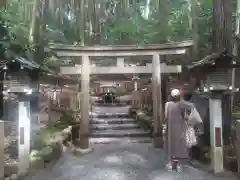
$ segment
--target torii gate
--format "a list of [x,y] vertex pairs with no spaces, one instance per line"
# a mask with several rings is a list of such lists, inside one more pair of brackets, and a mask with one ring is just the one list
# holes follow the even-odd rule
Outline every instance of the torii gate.
[[[184,42],[179,42],[156,45],[138,46],[92,46],[92,47],[73,45],[60,45],[54,44],[49,46],[51,49],[57,52],[58,56],[71,57],[73,56],[82,58],[82,65],[78,65],[74,67],[65,67],[60,70],[64,74],[81,74],[81,113],[80,136],[80,149],[86,150],[89,149],[89,98],[90,100],[89,90],[90,74],[104,74],[108,75],[113,74],[152,74],[152,79],[153,87],[152,91],[153,97],[153,107],[154,135],[154,143],[155,147],[162,148],[162,120],[161,85],[161,73],[177,73],[181,72],[181,66],[169,66],[160,63],[160,55],[185,54],[187,49],[193,45],[192,41],[182,41]],[[145,55],[152,56],[152,64],[146,66],[124,67],[124,59],[119,60],[117,64],[119,66],[111,67],[98,67],[90,66],[90,62],[89,57],[95,57],[97,56],[102,57],[106,56],[115,57],[138,56],[143,56]]]

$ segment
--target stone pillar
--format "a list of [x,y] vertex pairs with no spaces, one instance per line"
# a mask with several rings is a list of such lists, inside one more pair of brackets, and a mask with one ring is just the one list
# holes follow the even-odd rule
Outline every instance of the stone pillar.
[[160,58],[159,54],[155,54],[154,53],[152,62],[153,61],[152,66],[153,64],[152,83],[152,96],[156,98],[152,98],[153,100],[153,111],[154,129],[154,146],[157,148],[163,148],[163,144],[162,125],[162,103],[161,96],[162,98],[161,91],[161,75]]
[[4,121],[0,121],[0,180],[4,179],[4,141],[5,137],[4,132]]
[[221,94],[214,94],[214,92],[209,100],[210,123],[210,134],[211,154],[211,162],[214,173],[215,174],[223,173],[224,172],[223,159],[223,148],[222,121],[222,109]]
[[30,129],[31,131],[30,124],[30,102],[26,101],[26,102],[23,101],[18,103],[18,138],[19,136],[18,145],[18,153],[19,157],[18,170],[19,175],[24,175],[27,173],[30,163],[29,155],[30,153]]
[[124,67],[124,57],[117,57],[117,66]]
[[85,150],[89,149],[89,108],[90,110],[89,102],[90,98],[89,93],[90,75],[90,62],[89,57],[84,55],[83,57],[82,55],[82,64],[81,69],[82,67],[81,82],[81,115],[80,132],[80,149],[78,150]]

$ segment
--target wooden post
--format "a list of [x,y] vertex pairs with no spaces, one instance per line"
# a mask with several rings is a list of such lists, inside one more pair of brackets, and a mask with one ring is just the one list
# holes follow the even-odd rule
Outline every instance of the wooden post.
[[154,130],[154,144],[155,148],[163,148],[163,144],[162,127],[162,103],[161,96],[162,98],[161,91],[161,74],[160,59],[159,54],[155,54],[154,53],[152,62],[153,61],[152,66],[153,64],[152,80],[152,84],[153,108],[153,112]]
[[75,99],[74,95],[71,95],[70,98],[70,108],[71,110],[75,110],[75,101],[74,103]]
[[[78,86],[77,90],[78,88],[77,95],[77,99],[78,107],[77,107],[79,111],[81,108],[81,85],[79,82]],[[80,78],[79,81],[81,81]]]
[[236,151],[237,161],[238,171],[238,175],[240,172],[240,120],[236,120]]
[[60,102],[61,92],[57,92],[57,100],[56,101],[57,105],[56,103],[57,106],[55,107],[60,107]]
[[82,56],[82,63],[81,86],[82,91],[81,94],[81,114],[80,133],[80,149],[88,149],[89,147],[89,99],[90,101],[89,92],[90,73],[90,66],[89,57],[87,56]]
[[134,91],[138,91],[138,77],[135,76],[133,79],[134,87]]
[[81,92],[78,92],[77,96],[78,102],[78,110],[82,109],[81,108]]
[[214,91],[210,99],[209,100],[210,123],[210,137],[211,149],[211,153],[212,157],[211,162],[214,173],[215,174],[223,173],[224,172],[223,159],[223,149],[222,122],[222,109],[221,94],[215,94]]
[[51,93],[49,90],[48,95],[48,121],[49,123],[52,119],[51,115],[52,113],[51,114],[52,110],[52,102]]
[[4,179],[4,141],[5,137],[4,130],[4,121],[0,121],[0,180]]

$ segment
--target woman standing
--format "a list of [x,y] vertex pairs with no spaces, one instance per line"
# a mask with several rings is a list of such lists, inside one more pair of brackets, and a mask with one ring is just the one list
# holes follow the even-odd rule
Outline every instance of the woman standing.
[[186,121],[184,117],[184,115],[185,111],[188,106],[180,100],[180,91],[177,89],[173,89],[171,92],[171,101],[167,102],[165,106],[165,118],[167,121],[167,145],[168,157],[169,163],[168,161],[167,167],[170,171],[172,169],[173,163],[176,164],[176,169],[179,171],[183,170],[182,169],[181,162],[188,159],[188,149],[186,141]]

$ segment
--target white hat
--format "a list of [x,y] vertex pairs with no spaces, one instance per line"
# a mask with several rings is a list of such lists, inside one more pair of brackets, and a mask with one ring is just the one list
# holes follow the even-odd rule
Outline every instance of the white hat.
[[171,96],[173,97],[180,96],[180,91],[177,89],[173,89],[171,92]]

